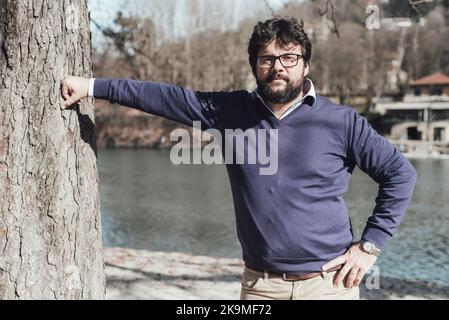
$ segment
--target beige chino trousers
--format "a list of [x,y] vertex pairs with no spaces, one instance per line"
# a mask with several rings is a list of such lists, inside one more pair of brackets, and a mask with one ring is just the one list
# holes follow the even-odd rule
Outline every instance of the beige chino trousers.
[[336,289],[333,285],[333,280],[337,271],[327,273],[323,271],[321,275],[310,279],[297,281],[287,281],[280,277],[272,277],[266,272],[257,271],[245,266],[242,279],[240,299],[243,300],[359,300],[359,287],[345,288],[341,282]]

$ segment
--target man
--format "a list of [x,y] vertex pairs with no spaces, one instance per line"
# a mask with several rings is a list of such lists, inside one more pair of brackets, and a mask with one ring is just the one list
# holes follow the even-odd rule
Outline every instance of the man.
[[[365,119],[352,108],[335,104],[322,96],[316,95],[312,81],[308,79],[311,43],[303,29],[303,22],[294,18],[274,18],[256,25],[248,46],[249,61],[257,83],[257,90],[251,93],[246,91],[224,92],[198,92],[168,84],[127,80],[68,78],[63,81],[61,87],[65,108],[87,96],[92,96],[161,116],[189,125],[199,120],[203,129],[215,128],[222,132],[228,129],[277,130],[278,169],[272,174],[264,175],[258,170],[263,164],[231,163],[226,165],[232,188],[238,235],[242,248],[245,267],[242,280],[241,299],[359,299],[358,285],[403,218],[416,182],[416,171],[397,149],[372,129]],[[356,165],[379,184],[376,206],[365,227],[361,241],[354,242],[349,216],[342,195],[347,191],[349,179]],[[251,152],[248,142],[245,152]]]

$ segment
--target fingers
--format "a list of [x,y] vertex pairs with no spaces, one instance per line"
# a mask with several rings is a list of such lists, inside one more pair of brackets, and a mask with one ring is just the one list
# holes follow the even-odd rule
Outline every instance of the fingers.
[[70,76],[61,81],[61,94],[65,102],[61,105],[61,109],[66,109],[72,105],[76,103],[80,103],[82,99],[88,96],[89,86],[89,79],[85,78]]
[[61,83],[61,94],[66,101],[70,96],[69,95],[69,90],[67,82],[64,79]]
[[325,271],[329,270],[334,267],[345,263],[347,258],[345,254],[334,259],[322,266],[322,270]]
[[357,287],[358,286],[359,286],[362,281],[364,274],[365,276],[366,271],[362,269],[359,269],[359,271],[354,282],[353,286]]
[[347,275],[351,269],[352,267],[351,265],[347,264],[345,264],[341,270],[337,272],[337,274],[335,278],[334,283],[333,283],[335,288],[337,288],[339,284],[339,283],[343,282],[343,280]]
[[61,94],[65,101],[64,102],[61,107],[62,109],[66,109],[72,105],[76,103],[80,103],[82,97],[80,95],[77,91],[73,89],[71,84],[70,83],[70,77],[61,81]]
[[65,79],[61,81],[61,94],[64,100],[65,100],[61,107],[62,109],[66,109],[67,108],[74,102],[72,96],[71,98],[71,93],[69,89],[69,85],[68,84],[67,79]]
[[62,109],[66,109],[70,107],[72,105],[76,103],[80,103],[80,97],[79,97],[76,95],[71,95],[73,96],[69,96],[62,105]]
[[354,266],[348,273],[345,285],[346,288],[352,288],[354,285],[355,287],[355,282],[358,277],[359,273],[360,273],[361,269]]
[[342,264],[344,265],[342,269],[335,275],[333,283],[336,289],[340,283],[344,283],[345,288],[351,288],[360,284],[365,274],[369,269],[375,262],[377,258],[376,256],[367,254],[360,249],[358,245],[354,245],[344,255],[337,258],[333,260],[326,264],[322,267],[323,271],[328,270],[335,266]]

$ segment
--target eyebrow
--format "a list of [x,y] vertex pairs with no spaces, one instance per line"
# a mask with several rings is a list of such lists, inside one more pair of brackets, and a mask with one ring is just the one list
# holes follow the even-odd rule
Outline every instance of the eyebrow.
[[[300,46],[291,46],[289,47],[280,47],[277,49],[285,50],[288,52],[282,54],[303,54],[302,49]],[[266,53],[260,54],[258,55],[260,56],[265,56],[270,55],[268,56],[272,56],[275,54],[267,53],[266,51],[261,51]],[[298,48],[299,53],[291,51],[295,48]]]
[[[302,54],[300,55],[304,54],[301,52],[297,52],[290,51],[286,52],[279,55],[292,54]],[[277,55],[269,53],[264,53],[262,54],[258,55],[260,56],[277,56]]]

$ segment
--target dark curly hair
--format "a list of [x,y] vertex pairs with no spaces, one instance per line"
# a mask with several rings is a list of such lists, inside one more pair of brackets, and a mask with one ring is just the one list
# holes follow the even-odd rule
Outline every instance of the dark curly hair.
[[311,57],[312,45],[304,29],[304,25],[303,20],[292,17],[275,17],[265,21],[260,21],[255,26],[248,46],[249,62],[254,73],[256,72],[256,63],[258,52],[267,45],[274,39],[282,46],[286,46],[291,43],[302,46],[303,52],[303,58],[306,63],[309,63]]

